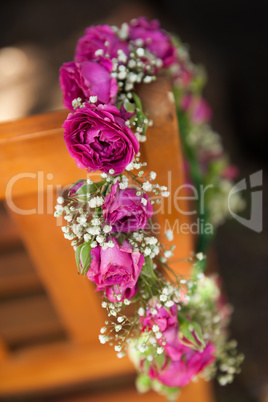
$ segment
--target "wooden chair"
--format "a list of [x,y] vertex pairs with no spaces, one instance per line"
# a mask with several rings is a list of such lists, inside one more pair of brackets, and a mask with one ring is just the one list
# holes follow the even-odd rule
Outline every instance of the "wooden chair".
[[[62,187],[86,176],[85,171],[78,169],[66,149],[61,126],[67,115],[66,110],[26,118],[0,125],[0,198],[4,200],[11,216],[18,226],[20,234],[36,268],[38,275],[58,314],[67,334],[66,340],[45,345],[30,346],[20,351],[9,351],[4,339],[0,339],[0,398],[5,396],[42,395],[49,390],[57,390],[81,384],[99,382],[102,392],[71,400],[100,401],[126,400],[131,401],[161,401],[165,399],[151,392],[138,397],[133,385],[110,390],[108,395],[104,388],[111,378],[123,383],[127,374],[134,379],[134,369],[128,358],[118,359],[112,347],[100,344],[98,338],[99,331],[105,319],[105,313],[100,304],[99,294],[94,292],[94,286],[84,277],[77,275],[73,249],[65,238],[53,215],[57,194]],[[163,240],[165,222],[168,218],[171,228],[179,218],[180,224],[188,221],[188,216],[179,214],[174,206],[173,198],[178,196],[177,188],[184,183],[182,155],[174,103],[172,99],[171,85],[168,80],[163,78],[152,84],[140,87],[139,92],[145,108],[154,124],[148,131],[148,139],[142,149],[142,159],[148,161],[148,169],[157,172],[158,182],[168,186],[172,196],[164,202],[164,210],[156,215],[156,220],[161,226],[159,237]],[[180,402],[209,402],[213,400],[210,384],[200,381],[191,384],[183,390]],[[177,246],[174,252],[173,268],[186,275],[190,267],[174,262],[181,258],[188,257],[193,249],[193,240],[191,236],[175,233],[174,242]],[[186,200],[180,200],[181,210],[187,208]]]

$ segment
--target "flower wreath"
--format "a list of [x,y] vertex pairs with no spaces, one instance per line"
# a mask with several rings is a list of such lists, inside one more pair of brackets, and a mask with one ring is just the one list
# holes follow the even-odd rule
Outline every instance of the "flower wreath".
[[[180,388],[184,387],[199,374],[208,379],[217,376],[220,384],[224,385],[232,381],[235,373],[239,372],[243,356],[237,353],[235,340],[229,341],[227,327],[231,311],[221,295],[218,277],[204,275],[206,260],[202,252],[206,249],[211,236],[200,235],[195,254],[188,259],[193,269],[189,280],[174,273],[168,264],[174,245],[167,249],[150,232],[153,203],[160,203],[161,199],[151,200],[147,193],[168,198],[169,194],[166,187],[155,182],[157,175],[153,170],[146,177],[142,169],[147,163],[140,161],[139,143],[146,141],[146,129],[153,123],[143,110],[142,103],[135,90],[135,84],[155,81],[160,73],[169,76],[171,80],[185,156],[185,167],[189,182],[195,185],[213,183],[213,194],[209,193],[205,199],[205,220],[215,227],[224,221],[228,214],[225,201],[237,170],[229,165],[219,137],[209,126],[211,111],[201,94],[205,82],[203,70],[192,64],[185,46],[161,28],[157,20],[151,21],[141,17],[119,27],[106,25],[89,27],[77,43],[74,61],[66,63],[60,68],[60,82],[65,107],[72,110],[63,125],[64,137],[68,151],[78,167],[89,172],[101,171],[101,180],[96,182],[80,179],[71,186],[66,197],[60,196],[57,201],[55,217],[63,215],[68,224],[62,227],[65,236],[74,248],[78,272],[87,275],[88,279],[96,284],[96,290],[102,292],[102,307],[107,310],[109,319],[101,330],[99,337],[101,343],[109,342],[114,348],[119,358],[128,353],[138,370],[137,387],[141,392],[152,388],[163,394],[170,400],[175,400]],[[244,204],[237,195],[233,201],[232,210],[239,210]],[[131,304],[135,305],[135,311],[132,315],[126,314],[124,309]],[[170,229],[165,234],[168,241],[173,241],[173,233]]]

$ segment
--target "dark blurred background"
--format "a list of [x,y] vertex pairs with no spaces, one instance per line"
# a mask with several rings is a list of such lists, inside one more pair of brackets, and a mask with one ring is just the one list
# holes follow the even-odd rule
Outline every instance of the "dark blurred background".
[[[62,63],[73,59],[75,43],[88,25],[100,23],[118,24],[140,15],[159,19],[164,28],[177,34],[183,42],[188,44],[193,62],[204,65],[207,71],[208,79],[204,95],[213,109],[212,126],[222,137],[225,148],[229,154],[232,162],[238,166],[241,179],[259,170],[263,170],[263,183],[264,205],[266,190],[268,186],[266,138],[268,134],[267,94],[268,90],[267,16],[268,2],[263,0],[246,1],[234,0],[167,0],[163,1],[147,0],[142,2],[113,0],[88,0],[20,1],[10,0],[1,5],[0,26],[0,121],[62,108],[62,100],[58,82],[58,70]],[[229,301],[235,307],[231,326],[232,336],[238,340],[241,350],[246,356],[242,372],[231,385],[224,387],[215,386],[217,402],[268,402],[268,299],[267,295],[268,273],[268,220],[263,216],[263,233],[258,234],[232,220],[225,223],[218,231],[214,244],[219,272],[222,276]],[[245,191],[244,195],[248,202],[247,213],[250,208],[250,194]]]

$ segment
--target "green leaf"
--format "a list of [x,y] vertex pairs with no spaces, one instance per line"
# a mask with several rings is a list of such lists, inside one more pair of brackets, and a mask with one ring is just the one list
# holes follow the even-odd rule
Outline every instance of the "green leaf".
[[156,364],[159,369],[159,370],[163,367],[165,360],[165,354],[163,353],[159,354],[157,354],[155,358],[154,359],[154,360]]
[[150,257],[146,256],[145,258],[145,262],[142,269],[143,273],[144,273],[153,280],[155,280],[157,278],[153,268],[153,261]]
[[82,244],[78,246],[75,252],[76,265],[77,265],[78,274],[80,274],[80,252],[84,244]]
[[202,346],[203,348],[205,345],[205,343],[203,338],[201,326],[196,322],[195,323],[194,321],[190,323],[194,330],[195,334]]
[[150,377],[145,374],[141,374],[137,377],[136,381],[136,385],[138,392],[143,393],[143,392],[147,392],[151,387],[151,381]]
[[134,113],[136,109],[135,104],[131,102],[126,98],[123,103],[124,105],[125,110],[129,113]]
[[90,242],[86,242],[85,244],[84,242],[82,249],[81,247],[81,252],[80,254],[82,270],[81,272],[82,274],[86,274],[89,268],[89,267],[91,260],[91,249]]
[[[185,321],[181,323],[180,324],[180,335],[181,341],[190,347],[196,347],[198,350],[200,346],[197,342],[194,336],[189,328],[189,322]],[[185,339],[182,339],[183,337],[186,338],[186,342]],[[188,341],[190,342],[187,342]]]

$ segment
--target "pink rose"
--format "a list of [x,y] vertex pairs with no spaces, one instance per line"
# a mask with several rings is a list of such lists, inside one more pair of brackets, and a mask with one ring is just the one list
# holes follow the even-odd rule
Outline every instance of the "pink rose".
[[[215,359],[214,352],[215,354],[215,348],[213,344],[209,342],[202,351],[198,351],[183,345],[179,341],[177,342],[178,352],[176,358],[170,359],[167,354],[164,363],[160,370],[157,366],[154,365],[150,366],[149,375],[153,380],[155,378],[166,386],[173,387],[184,387],[198,374],[207,366],[211,364]],[[175,331],[173,327],[170,331]],[[177,333],[177,340],[178,338],[178,331]]]
[[77,98],[80,97],[83,102],[88,101],[90,96],[97,96],[98,103],[111,104],[115,103],[115,101],[118,89],[116,79],[111,77],[112,65],[112,60],[104,59],[100,62],[93,62],[89,61],[78,63],[71,62],[63,64],[63,65],[60,69],[60,84],[64,99],[63,102],[65,107],[73,110],[72,101]]
[[[171,327],[177,326],[178,322],[177,317],[177,307],[175,304],[171,307],[169,312],[165,307],[164,308],[161,304],[156,298],[150,302],[150,305],[146,312],[145,316],[140,319],[142,327],[142,331],[151,331],[154,325],[158,325],[161,332],[165,331]],[[153,314],[153,309],[157,312]]]
[[[153,214],[153,209],[148,197],[146,194],[138,196],[136,194],[137,190],[129,188],[122,190],[119,189],[119,184],[118,182],[112,186],[110,193],[105,196],[105,201],[102,207],[104,220],[106,224],[112,225],[113,231],[129,233],[131,231],[135,231],[139,229],[143,229],[147,226],[148,220]],[[146,201],[142,203],[142,198]]]
[[70,154],[75,160],[78,167],[90,171],[95,171],[99,170],[108,174],[110,169],[114,169],[114,174],[118,174],[122,173],[126,166],[133,160],[134,156],[139,150],[139,145],[138,141],[130,129],[125,126],[125,122],[122,118],[119,110],[114,106],[101,104],[97,106],[87,104],[85,107],[77,109],[73,114],[69,114],[63,125],[64,131],[64,138],[68,150]]
[[112,302],[116,301],[115,295],[121,295],[121,300],[130,299],[137,293],[138,288],[137,281],[145,260],[142,254],[138,251],[133,251],[129,243],[125,240],[121,246],[115,238],[112,238],[115,247],[104,249],[99,245],[91,250],[91,266],[87,274],[88,279],[95,283],[97,286],[97,290],[103,290],[110,301]]
[[143,47],[149,51],[153,54],[159,59],[163,61],[163,67],[168,67],[176,61],[176,57],[177,49],[172,43],[170,36],[166,32],[160,28],[159,22],[155,20],[149,22],[145,17],[140,17],[131,21],[129,29],[129,34],[130,40],[134,41],[140,38],[143,42]]
[[129,51],[127,42],[119,39],[119,38],[111,28],[109,25],[96,25],[98,26],[93,26],[86,29],[85,35],[78,40],[75,52],[75,61],[78,62],[87,61],[98,60],[100,56],[108,55],[110,59],[117,58],[118,54],[117,52],[120,48],[128,57]]
[[[160,370],[154,362],[149,369],[149,375],[152,379],[156,378],[165,385],[171,387],[183,387],[189,383],[192,379],[194,377],[215,360],[215,348],[212,343],[208,342],[202,351],[197,350],[184,344],[179,337],[179,326],[172,326],[162,333],[166,343],[167,344],[163,344],[165,356],[164,362]],[[162,338],[159,343],[162,344]]]
[[181,101],[181,106],[183,110],[188,112],[189,115],[194,123],[199,124],[206,122],[210,120],[212,114],[211,109],[205,100],[201,97],[189,94],[185,95],[184,95]]

